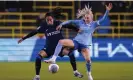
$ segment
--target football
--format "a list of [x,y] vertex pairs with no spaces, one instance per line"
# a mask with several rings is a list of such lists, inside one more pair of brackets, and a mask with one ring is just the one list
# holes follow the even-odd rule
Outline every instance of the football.
[[56,64],[50,64],[49,67],[49,72],[53,73],[57,73],[59,69],[59,66]]

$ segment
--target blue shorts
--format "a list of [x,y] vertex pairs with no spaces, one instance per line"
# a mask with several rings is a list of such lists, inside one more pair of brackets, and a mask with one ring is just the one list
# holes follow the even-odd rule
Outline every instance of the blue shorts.
[[73,40],[74,46],[75,51],[77,49],[79,51],[83,50],[81,49],[89,48],[89,45],[86,45],[82,44],[75,40]]

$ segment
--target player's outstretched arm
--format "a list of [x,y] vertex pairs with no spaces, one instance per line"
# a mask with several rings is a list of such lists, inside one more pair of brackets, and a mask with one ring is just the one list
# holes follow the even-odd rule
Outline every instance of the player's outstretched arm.
[[65,28],[73,30],[78,32],[79,31],[79,27],[78,29],[77,25],[73,24],[66,24],[68,25],[63,25],[63,28]]
[[39,32],[36,30],[29,33],[29,34],[18,40],[18,44],[25,40],[26,39],[33,36]]
[[109,3],[109,5],[105,5],[106,7],[106,11],[103,17],[101,18],[103,19],[98,20],[98,25],[99,25],[105,20],[108,15],[109,12],[112,8],[112,3]]
[[[58,26],[57,26],[56,30],[60,30],[63,26],[63,25],[74,24],[72,23],[77,24],[78,24],[79,20],[70,20],[66,21],[62,23]],[[76,27],[77,27],[77,26],[76,25]]]

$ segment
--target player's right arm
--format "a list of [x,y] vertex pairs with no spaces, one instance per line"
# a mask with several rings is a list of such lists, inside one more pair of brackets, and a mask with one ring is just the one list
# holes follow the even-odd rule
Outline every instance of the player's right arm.
[[39,32],[42,32],[42,27],[40,25],[37,29],[31,32],[25,36],[18,40],[18,44],[25,40],[26,39],[31,37],[35,35]]
[[[62,25],[73,24],[79,25],[78,24],[80,20],[69,20],[67,21],[66,21],[60,24],[56,29],[57,30],[59,30],[64,26]],[[76,27],[78,27],[77,25]]]
[[18,40],[18,44],[25,40],[26,39],[35,35],[36,33],[37,35],[37,30],[35,30],[31,32],[27,35]]

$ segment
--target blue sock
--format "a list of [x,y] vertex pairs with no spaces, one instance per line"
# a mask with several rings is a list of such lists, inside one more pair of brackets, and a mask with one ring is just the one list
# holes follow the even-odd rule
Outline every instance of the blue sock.
[[57,57],[61,51],[62,47],[62,44],[58,43],[55,49],[54,56],[56,56]]
[[91,72],[91,64],[92,63],[88,62],[86,64],[87,71],[90,72]]

